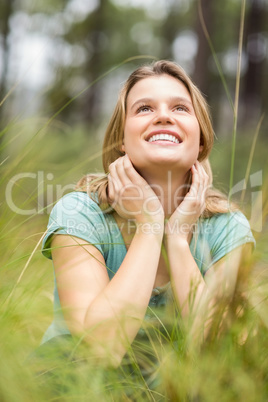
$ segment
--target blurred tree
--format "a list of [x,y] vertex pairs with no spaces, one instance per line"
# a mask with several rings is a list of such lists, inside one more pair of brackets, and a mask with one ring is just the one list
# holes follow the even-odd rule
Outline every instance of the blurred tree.
[[193,75],[193,79],[198,87],[199,87],[204,94],[209,95],[209,85],[210,77],[208,73],[208,61],[210,57],[211,50],[210,50],[206,36],[204,30],[203,21],[205,24],[205,28],[212,39],[215,26],[215,20],[214,16],[215,12],[215,8],[213,6],[213,0],[200,0],[200,3],[197,9],[201,11],[197,12],[197,16],[195,24],[195,31],[197,35],[198,39],[198,49],[195,61],[195,66]]
[[[268,102],[267,93],[268,79],[267,58],[267,43],[268,11],[267,2],[262,0],[249,0],[247,4],[244,36],[246,45],[243,50],[241,70],[240,117],[240,123],[246,128],[251,121],[256,127],[256,120]],[[230,96],[234,98],[237,63],[237,53],[239,30],[241,14],[241,2],[230,0],[220,3],[209,0],[197,0],[201,5],[204,22],[219,61],[227,83]],[[231,132],[230,122],[232,124],[231,112],[223,86],[207,41],[204,36],[199,15],[196,30],[199,40],[199,45],[196,60],[194,78],[197,84],[208,97],[208,101],[212,106],[214,119],[221,131]]]
[[166,18],[162,21],[161,26],[161,36],[164,38],[162,51],[161,58],[165,59],[165,58],[169,59],[176,58],[178,63],[182,64],[183,55],[179,54],[175,55],[173,48],[174,41],[179,37],[180,33],[192,27],[192,19],[193,15],[191,11],[190,4],[186,7],[184,6],[182,1],[172,0],[170,4]]
[[[72,107],[76,121],[90,122],[93,126],[99,124],[100,114],[100,104],[103,94],[102,88],[103,82],[97,80],[111,68],[129,57],[140,54],[137,42],[133,38],[130,33],[131,29],[135,24],[140,23],[145,20],[145,15],[143,10],[134,8],[130,11],[128,8],[118,7],[110,1],[104,0],[99,0],[98,5],[93,12],[89,13],[83,20],[74,22],[69,30],[63,37],[64,41],[70,44],[74,49],[78,44],[84,50],[85,58],[84,62],[77,66],[68,65],[60,69],[58,79],[48,95],[50,100],[56,111],[60,104],[62,105],[70,100],[74,94],[79,92],[82,86],[77,86],[77,90],[71,86],[76,86],[76,82],[83,80],[83,87],[91,86],[84,94],[77,99]],[[67,109],[63,116],[71,117]]]
[[1,65],[0,88],[0,123],[1,121],[2,113],[3,109],[2,104],[4,98],[6,94],[7,89],[6,85],[7,81],[8,66],[9,60],[9,49],[8,38],[10,31],[10,26],[9,22],[14,10],[14,6],[15,0],[3,0],[0,4],[0,27],[1,51],[2,55],[1,56]]
[[[225,59],[229,53],[236,44],[238,37],[240,5],[231,0],[227,0],[223,3],[219,3],[212,0],[196,0],[194,5],[193,12],[195,16],[195,20],[193,25],[198,39],[198,48],[195,60],[195,66],[193,74],[193,79],[205,96],[211,108],[215,128],[218,133],[220,127],[224,121],[224,132],[231,131],[226,122],[230,122],[229,127],[232,123],[232,118],[226,116],[226,110],[231,113],[231,108],[228,101],[220,75],[223,71],[226,80],[228,76],[228,91],[232,94],[234,89],[235,81],[233,77],[225,66]],[[219,71],[214,58],[219,60],[222,72]]]
[[251,0],[248,11],[246,25],[246,49],[248,65],[246,74],[244,78],[244,88],[243,95],[244,111],[242,120],[244,125],[247,126],[252,120],[256,125],[256,118],[260,118],[260,113],[268,106],[267,97],[267,83],[268,76],[267,71],[266,48],[267,46],[264,31],[268,26],[268,8],[262,0]]
[[[159,14],[147,8],[127,4],[119,6],[122,2],[98,0],[98,6],[83,19],[73,23],[71,27],[63,37],[64,41],[70,44],[74,47],[78,44],[84,48],[86,56],[85,61],[78,67],[67,66],[60,68],[58,76],[54,86],[49,93],[49,100],[56,110],[59,106],[59,102],[63,104],[69,101],[73,95],[74,91],[69,89],[73,83],[83,78],[85,89],[90,83],[94,83],[72,106],[71,116],[84,122],[90,122],[91,126],[98,125],[102,116],[100,112],[103,100],[107,91],[104,87],[108,82],[104,80],[98,81],[99,77],[113,67],[130,57],[136,56],[147,55],[152,58],[173,58],[173,43],[180,31],[192,24],[192,14],[189,10],[189,4],[184,1],[169,0],[164,3],[158,4]],[[70,118],[67,108],[63,117]],[[131,69],[133,65],[138,63],[133,62],[127,69]]]
[[[0,5],[0,26],[3,54],[3,66],[0,80],[0,96],[4,97],[7,68],[7,58],[4,53],[9,51],[8,40],[11,47],[16,36],[9,35],[10,21],[15,16],[15,21],[20,21],[19,16],[25,16],[27,21],[21,32],[29,38],[33,33],[38,38],[42,37],[47,46],[46,57],[45,75],[50,77],[46,84],[50,88],[40,87],[36,88],[36,92],[27,96],[24,81],[14,96],[17,100],[17,105],[36,95],[39,97],[36,107],[42,106],[42,114],[51,116],[59,111],[81,92],[72,104],[60,112],[59,118],[71,123],[82,122],[94,126],[99,124],[104,112],[106,102],[110,102],[111,92],[117,92],[118,87],[133,67],[145,60],[133,61],[110,76],[103,77],[110,69],[131,57],[146,54],[156,58],[174,59],[187,70],[207,97],[216,124],[229,133],[228,120],[232,126],[231,110],[209,45],[204,35],[198,12],[198,2],[200,2],[206,26],[227,82],[229,92],[233,98],[235,85],[241,1],[229,0],[218,2],[211,0],[165,0],[143,2],[131,0],[57,0],[38,1],[32,0],[3,0]],[[246,32],[247,44],[244,54],[242,77],[244,88],[243,94],[248,100],[248,109],[253,96],[265,103],[268,83],[263,84],[268,71],[264,67],[267,62],[266,40],[267,34],[267,0],[248,0]],[[262,47],[262,59],[256,57]],[[34,92],[34,83],[27,91]],[[10,68],[10,76],[15,72]],[[32,63],[30,59],[26,67]],[[27,107],[28,112],[32,109]]]

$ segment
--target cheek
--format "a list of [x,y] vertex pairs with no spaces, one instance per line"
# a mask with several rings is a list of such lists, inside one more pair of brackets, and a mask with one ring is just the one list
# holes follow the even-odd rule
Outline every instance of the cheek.
[[134,146],[137,136],[135,135],[137,130],[133,130],[133,128],[131,125],[127,125],[126,123],[124,130],[123,144],[122,147],[123,147],[125,152],[128,150],[129,150]]
[[201,131],[200,126],[198,122],[198,120],[195,126],[195,129],[198,134],[197,137],[197,143],[200,150],[201,152],[201,147],[203,146],[202,144]]
[[121,148],[121,151],[125,153],[129,153],[133,147],[132,144],[132,136],[128,134],[124,134],[123,141]]

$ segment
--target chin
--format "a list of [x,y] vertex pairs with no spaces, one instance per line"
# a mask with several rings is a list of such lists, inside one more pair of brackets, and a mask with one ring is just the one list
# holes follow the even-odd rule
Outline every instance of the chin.
[[193,162],[177,160],[169,160],[166,158],[156,158],[150,161],[149,160],[143,161],[131,161],[134,167],[142,177],[144,172],[146,176],[149,172],[154,173],[162,173],[170,171],[174,171],[176,170],[179,172],[183,172],[185,173],[189,171],[194,163],[196,162],[196,160]]

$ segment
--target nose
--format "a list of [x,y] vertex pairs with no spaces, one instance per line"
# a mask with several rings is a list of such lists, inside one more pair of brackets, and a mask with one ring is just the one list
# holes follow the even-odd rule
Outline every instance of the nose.
[[175,122],[175,121],[172,115],[172,111],[167,107],[164,106],[158,109],[154,120],[154,124],[174,124]]

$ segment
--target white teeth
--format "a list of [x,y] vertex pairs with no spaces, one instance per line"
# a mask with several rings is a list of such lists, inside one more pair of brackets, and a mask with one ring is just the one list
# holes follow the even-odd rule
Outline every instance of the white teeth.
[[153,135],[153,136],[149,138],[148,142],[152,142],[156,141],[161,140],[169,141],[175,143],[180,143],[180,142],[175,136],[168,134],[156,134],[158,135]]

